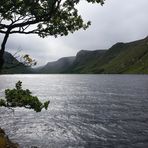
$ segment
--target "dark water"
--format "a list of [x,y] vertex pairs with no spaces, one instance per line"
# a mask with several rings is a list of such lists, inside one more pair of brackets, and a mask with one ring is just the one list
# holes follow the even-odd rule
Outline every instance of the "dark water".
[[35,113],[34,111],[16,107],[14,116],[9,109],[0,108],[0,127],[4,128],[11,139],[18,142],[22,148],[28,148],[32,146],[36,146],[40,148],[148,148],[148,75],[5,75],[0,77],[0,96],[4,96],[4,88],[13,88],[15,82],[19,80],[23,81],[24,87],[29,89],[42,100],[51,100],[48,111],[43,110],[41,113]]

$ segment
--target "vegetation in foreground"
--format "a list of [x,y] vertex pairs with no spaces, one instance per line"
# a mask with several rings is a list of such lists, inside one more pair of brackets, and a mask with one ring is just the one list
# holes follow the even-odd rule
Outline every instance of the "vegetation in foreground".
[[[41,111],[44,107],[47,111],[48,106],[50,102],[51,101],[47,101],[43,103],[39,101],[38,97],[34,96],[32,96],[30,90],[28,89],[24,90],[23,88],[22,90],[22,82],[20,81],[19,80],[16,84],[14,89],[6,89],[5,92],[5,99],[0,99],[0,107],[6,107],[13,110],[14,112],[13,108],[18,107],[24,107],[28,109],[32,109],[37,112],[41,112]],[[18,144],[16,144],[10,141],[8,137],[5,133],[3,129],[0,128],[0,148],[17,148],[19,147]]]
[[47,101],[43,103],[39,101],[38,97],[36,96],[32,96],[30,91],[29,89],[23,90],[22,87],[22,82],[20,81],[19,80],[16,84],[14,89],[6,89],[5,92],[5,99],[0,99],[0,106],[8,107],[9,108],[20,107],[24,107],[28,109],[34,109],[34,111],[39,112],[44,108],[47,110],[48,106],[50,102],[51,101]]

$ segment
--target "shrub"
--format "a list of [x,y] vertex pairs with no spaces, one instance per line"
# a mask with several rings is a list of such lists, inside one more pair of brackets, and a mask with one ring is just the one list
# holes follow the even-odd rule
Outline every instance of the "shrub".
[[16,84],[14,89],[6,89],[5,92],[5,99],[0,99],[0,106],[8,107],[9,108],[20,107],[24,107],[30,109],[34,109],[34,111],[39,112],[44,108],[47,110],[48,106],[50,102],[51,101],[47,101],[43,103],[39,101],[39,100],[37,96],[33,96],[32,97],[31,92],[29,89],[25,89],[27,90],[22,89],[22,82],[20,81],[19,80]]

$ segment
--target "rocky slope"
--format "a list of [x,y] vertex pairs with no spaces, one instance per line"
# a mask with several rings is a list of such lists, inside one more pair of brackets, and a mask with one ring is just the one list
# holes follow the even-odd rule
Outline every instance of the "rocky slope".
[[19,145],[15,143],[12,142],[5,133],[5,131],[4,130],[0,128],[0,148],[19,148]]

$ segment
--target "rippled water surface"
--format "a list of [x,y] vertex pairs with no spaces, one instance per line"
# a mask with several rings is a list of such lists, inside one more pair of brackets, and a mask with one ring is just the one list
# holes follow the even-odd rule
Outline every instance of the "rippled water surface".
[[39,113],[35,113],[34,111],[16,107],[14,115],[10,110],[4,108],[0,108],[0,127],[4,128],[11,140],[18,142],[22,148],[28,148],[32,146],[36,146],[40,148],[114,148],[148,148],[148,75],[0,75],[0,96],[4,96],[4,92],[5,88],[13,88],[15,83],[19,80],[23,81],[24,88],[28,88],[42,100],[50,100],[51,102],[47,111],[44,110]]

